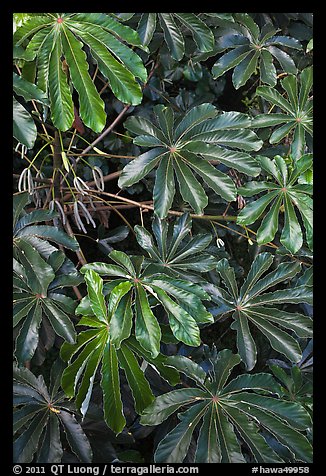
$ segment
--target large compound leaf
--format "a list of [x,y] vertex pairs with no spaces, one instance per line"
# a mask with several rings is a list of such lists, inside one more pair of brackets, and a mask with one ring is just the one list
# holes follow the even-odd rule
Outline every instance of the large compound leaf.
[[[269,141],[272,144],[278,143],[286,136],[292,133],[293,137],[291,145],[291,154],[295,160],[299,160],[305,152],[306,142],[306,134],[311,138],[313,134],[312,97],[310,97],[313,81],[313,67],[311,66],[304,69],[298,77],[290,75],[280,81],[284,92],[283,96],[273,88],[266,86],[259,86],[256,91],[256,94],[280,109],[285,113],[278,113],[258,114],[253,121],[253,127],[266,127],[280,125],[270,136]],[[286,93],[287,98],[283,97]]]
[[[302,231],[298,219],[296,211],[302,216],[306,237],[306,242],[311,250],[313,245],[312,236],[312,210],[313,204],[311,196],[313,186],[307,185],[303,187],[297,183],[297,177],[312,166],[312,154],[306,154],[289,166],[281,156],[276,156],[274,160],[266,157],[259,157],[261,166],[267,174],[273,177],[274,181],[258,182],[252,181],[237,189],[242,196],[251,196],[261,192],[268,192],[256,200],[246,205],[240,212],[237,218],[238,224],[248,225],[257,221],[260,217],[264,216],[257,232],[257,240],[260,245],[273,241],[279,226],[279,216],[282,209],[284,214],[284,224],[280,240],[287,250],[294,254],[299,251],[303,243]],[[265,212],[269,205],[269,212]]]
[[[27,42],[24,58],[28,60],[35,59],[37,69],[36,76],[37,86],[44,92],[42,96],[34,86],[35,100],[49,101],[51,105],[51,116],[55,127],[65,131],[73,125],[74,117],[72,96],[73,88],[77,91],[79,100],[79,111],[81,118],[86,126],[99,133],[105,126],[106,118],[104,103],[99,94],[90,75],[84,46],[88,46],[93,57],[97,63],[100,71],[108,80],[114,95],[124,103],[136,105],[142,101],[141,89],[136,78],[146,81],[147,73],[140,57],[124,43],[143,47],[137,32],[119,22],[113,14],[93,13],[66,13],[64,14],[41,14],[33,16],[17,29],[14,35],[14,45],[16,53]],[[15,138],[30,148],[33,144],[33,123],[26,113],[25,124],[25,134],[20,133],[20,127],[15,128]],[[23,111],[15,106],[17,122],[23,126]]]
[[282,311],[272,306],[288,303],[311,302],[312,298],[311,287],[307,286],[299,286],[265,293],[268,289],[296,275],[301,270],[298,262],[285,262],[280,264],[276,270],[259,279],[261,275],[269,269],[273,261],[271,253],[261,253],[255,258],[247,277],[239,291],[235,291],[229,278],[233,271],[226,259],[220,260],[216,268],[226,285],[227,292],[214,292],[214,287],[210,288],[212,300],[220,305],[227,303],[228,305],[221,315],[232,313],[233,322],[231,326],[237,333],[237,344],[239,353],[248,370],[252,370],[255,365],[257,357],[257,350],[250,326],[256,327],[269,341],[273,348],[284,355],[292,362],[298,362],[301,358],[302,353],[297,340],[287,332],[291,331],[300,336],[310,337],[312,333],[312,322],[310,318],[301,314]]
[[[144,265],[144,270],[135,268],[134,264],[139,257],[130,257],[122,252],[113,251],[108,256],[120,266],[102,263],[90,263],[83,266],[80,272],[85,273],[91,270],[101,275],[111,277],[111,282],[106,285],[111,296],[120,286],[128,286],[128,294],[124,301],[124,306],[130,306],[130,299],[134,302],[132,310],[120,307],[116,309],[121,320],[120,327],[120,334],[116,317],[112,317],[113,332],[112,337],[118,347],[123,339],[130,335],[131,323],[131,311],[135,317],[135,337],[145,351],[149,352],[153,359],[157,357],[160,351],[161,331],[158,321],[151,308],[153,297],[156,305],[161,304],[167,313],[171,329],[177,339],[188,345],[200,345],[199,324],[212,322],[213,318],[202,303],[203,300],[210,300],[210,296],[197,285],[178,279],[173,278],[166,274],[159,274]],[[89,304],[84,299],[81,304],[85,316],[92,315]],[[117,275],[123,279],[116,280]]]
[[[218,111],[210,104],[205,103],[194,107],[183,117],[174,117],[173,109],[159,105],[154,107],[155,124],[151,124],[147,119],[140,117],[132,117],[127,119],[125,126],[131,133],[135,134],[134,143],[141,146],[153,147],[125,166],[119,179],[119,186],[123,188],[131,186],[146,176],[152,169],[158,165],[153,193],[155,214],[160,218],[165,218],[173,204],[173,200],[177,183],[183,198],[197,214],[203,214],[203,210],[209,201],[200,180],[226,201],[234,201],[236,192],[234,184],[230,177],[208,162],[221,163],[247,174],[255,176],[261,171],[257,162],[247,152],[260,150],[262,143],[254,133],[247,129],[251,123],[249,117],[244,114],[233,112],[228,112],[218,115]],[[246,151],[241,153],[238,149]]]
[[[245,463],[246,461],[242,453],[244,442],[255,462],[281,463],[283,459],[277,453],[278,449],[272,449],[261,430],[265,429],[272,434],[293,453],[296,461],[310,462],[312,458],[312,447],[302,432],[311,427],[311,420],[308,413],[301,405],[281,399],[282,389],[270,374],[260,373],[254,375],[244,374],[228,382],[231,369],[240,362],[240,357],[227,349],[212,354],[211,361],[215,371],[207,375],[205,382],[199,377],[203,371],[194,361],[190,366],[185,365],[182,371],[193,380],[197,381],[193,374],[198,373],[199,388],[178,389],[159,396],[144,410],[140,422],[144,425],[158,425],[185,405],[191,405],[191,407],[178,413],[179,423],[159,442],[154,456],[155,462],[166,463],[182,463],[187,454],[195,428],[201,423],[195,458],[196,463],[212,462],[233,463]],[[175,361],[171,358],[169,362],[172,367]],[[179,362],[175,365],[179,370]],[[245,392],[249,389],[251,393]]]
[[249,79],[256,73],[257,69],[259,69],[261,81],[271,86],[275,86],[277,82],[277,75],[274,63],[274,57],[285,73],[296,74],[297,69],[293,60],[289,54],[278,47],[283,47],[301,50],[302,46],[298,40],[292,37],[276,35],[277,30],[272,23],[265,23],[260,30],[249,14],[245,13],[234,13],[235,22],[222,22],[223,29],[221,28],[216,41],[216,47],[218,52],[229,51],[221,56],[213,66],[212,73],[215,78],[222,76],[227,71],[234,68],[232,79],[234,87],[238,89],[246,84]]
[[[58,392],[59,386],[47,388],[41,374],[37,379],[32,372],[26,368],[14,367],[13,375],[14,379],[14,399],[18,399],[18,403],[14,403],[14,433],[19,433],[14,442],[14,463],[26,463],[31,462],[35,453],[37,463],[60,463],[63,452],[60,431],[60,425],[66,434],[68,443],[71,449],[82,463],[90,463],[92,459],[92,450],[89,442],[73,411],[65,409],[67,403],[62,392]],[[54,364],[50,374],[53,383],[54,371],[58,372],[58,366]],[[19,401],[20,397],[24,397],[24,401]],[[61,375],[62,367],[57,377]]]
[[[140,355],[155,365],[156,359],[158,371],[162,370],[164,376],[163,356],[156,352],[153,358],[150,354],[140,352],[136,343],[128,345],[128,339],[131,329],[131,315],[127,327],[123,321],[130,308],[130,294],[131,284],[123,281],[112,289],[106,303],[103,291],[103,280],[93,269],[84,267],[83,271],[87,283],[89,307],[83,303],[76,308],[76,313],[82,312],[83,316],[79,321],[79,325],[90,328],[79,333],[75,344],[63,344],[60,351],[61,358],[69,364],[62,374],[62,387],[69,397],[76,395],[76,406],[85,415],[88,409],[93,387],[96,371],[101,366],[101,379],[100,383],[103,393],[103,402],[104,418],[108,426],[117,434],[121,433],[125,426],[126,422],[123,409],[123,401],[120,386],[120,374],[119,367],[124,371],[134,399],[136,411],[140,411],[154,399],[151,389],[136,356]],[[130,265],[131,261],[120,252],[113,253],[115,259],[123,260]],[[119,336],[118,326],[123,329]]]
[[[201,273],[206,272],[212,269],[216,263],[216,258],[204,251],[212,240],[212,236],[208,234],[198,234],[193,237],[188,236],[191,231],[192,221],[188,214],[184,214],[173,223],[168,224],[166,221],[155,217],[152,223],[153,236],[145,228],[138,225],[135,226],[136,239],[141,247],[148,253],[149,257],[145,261],[151,264],[151,270],[161,273],[165,273],[183,279],[189,279],[189,272]],[[156,243],[154,242],[154,236]]]

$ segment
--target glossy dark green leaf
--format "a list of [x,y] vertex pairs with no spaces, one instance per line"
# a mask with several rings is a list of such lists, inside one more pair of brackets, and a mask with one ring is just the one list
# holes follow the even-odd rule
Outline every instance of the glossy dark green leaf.
[[246,46],[238,46],[231,51],[223,55],[214,65],[212,69],[212,74],[215,79],[219,77],[224,74],[228,70],[233,68],[237,65],[250,53],[250,49]]
[[136,313],[135,336],[144,349],[151,353],[152,357],[155,358],[159,354],[160,348],[161,330],[156,318],[150,308],[146,294],[141,285],[137,285],[136,300],[135,304],[136,308]]
[[86,463],[90,463],[92,460],[92,450],[89,442],[86,436],[81,427],[76,420],[74,415],[62,409],[58,415],[58,416],[62,424],[69,444],[74,453],[75,453],[81,462]]
[[166,365],[170,365],[186,375],[197,383],[199,386],[204,384],[206,377],[206,372],[198,364],[182,355],[174,355],[176,356],[171,356],[166,359]]
[[62,60],[61,62],[62,51],[61,42],[57,39],[56,39],[50,58],[48,70],[48,83],[51,108],[51,114],[54,125],[62,131],[66,131],[71,127],[74,120],[74,112],[73,103],[69,86],[67,82],[67,77],[63,70]]
[[60,434],[59,421],[57,417],[52,414],[50,414],[48,423],[44,433],[42,445],[37,455],[37,463],[60,463],[62,458],[63,450],[60,439]]
[[32,245],[31,245],[23,239],[19,239],[17,242],[18,248],[17,252],[21,263],[24,267],[26,274],[29,286],[35,294],[39,294],[43,296],[47,296],[47,290],[50,283],[55,277],[53,270],[44,260]]
[[18,141],[29,149],[31,149],[34,145],[35,139],[36,141],[37,131],[36,126],[33,119],[24,107],[13,97],[13,135]]
[[156,178],[153,193],[154,206],[156,214],[161,218],[164,218],[167,214],[169,209],[171,208],[175,191],[174,178],[172,163],[170,156],[165,160],[161,160],[161,161],[156,173]]
[[160,13],[158,16],[162,28],[164,33],[164,37],[173,58],[178,61],[184,56],[185,49],[184,40],[183,36],[179,28],[175,22],[172,15],[169,13]]
[[271,374],[263,373],[257,374],[244,374],[240,375],[228,383],[222,390],[221,394],[230,394],[236,392],[243,391],[244,389],[257,390],[267,391],[272,394],[282,395],[282,391],[280,386],[276,384],[275,380]]
[[135,353],[140,357],[143,358],[154,367],[161,376],[163,378],[171,385],[173,386],[180,382],[180,378],[179,373],[175,369],[171,367],[166,364],[167,357],[160,353],[156,358],[152,358],[150,353],[144,350],[143,348],[133,336],[129,336],[131,337],[124,343]]
[[211,407],[205,414],[198,438],[197,447],[195,458],[195,463],[221,463],[221,452],[219,444],[218,431],[218,423],[216,414],[211,405]]
[[21,76],[20,76],[13,72],[13,86],[14,92],[18,95],[23,97],[25,101],[35,100],[36,101],[46,105],[48,104],[47,98],[43,91],[38,88],[35,84],[31,83]]
[[205,391],[194,388],[184,389],[174,390],[168,393],[159,396],[143,412],[140,420],[141,424],[148,425],[156,425],[167,419],[168,417],[182,406],[189,403],[193,403],[197,401],[205,399],[207,396]]
[[131,298],[131,292],[122,297],[114,313],[111,318],[110,323],[110,339],[115,348],[119,349],[121,345],[121,342],[128,338],[130,336],[132,327],[132,315],[133,317],[131,306],[132,303]]
[[43,412],[35,416],[33,420],[28,427],[15,441],[13,445],[13,458],[15,463],[29,463],[32,461],[34,453],[36,452],[39,440],[44,427],[46,426],[48,418],[49,417],[48,412]]
[[276,269],[261,278],[271,265],[273,260],[272,254],[267,253],[260,253],[255,259],[240,291],[232,292],[232,285],[228,282],[231,269],[225,260],[218,263],[217,270],[221,275],[229,290],[229,293],[221,289],[217,292],[211,287],[207,288],[214,302],[218,304],[221,310],[217,315],[226,315],[233,311],[231,328],[237,332],[237,343],[238,351],[248,370],[253,370],[257,357],[257,349],[255,344],[254,335],[250,327],[254,326],[265,335],[274,349],[288,357],[292,362],[298,362],[301,358],[301,350],[297,341],[287,331],[294,331],[299,336],[309,337],[311,333],[311,321],[308,317],[295,313],[290,313],[271,307],[285,303],[291,303],[296,304],[304,302],[310,303],[312,299],[312,294],[309,286],[297,286],[265,293],[267,289],[293,277],[300,271],[300,264],[296,262],[281,262]]
[[16,345],[15,354],[20,365],[24,364],[27,361],[31,360],[34,354],[38,344],[39,340],[39,328],[41,324],[42,318],[42,310],[40,306],[36,304],[29,312],[21,328],[18,336],[16,341]]
[[245,85],[248,80],[256,70],[259,56],[259,52],[250,52],[235,68],[232,77],[233,84],[236,90],[240,88],[240,87]]
[[231,422],[236,425],[238,432],[249,448],[256,462],[282,462],[282,461],[266,442],[264,438],[257,432],[257,428],[252,421],[249,420],[247,416],[243,414],[235,407],[229,405],[224,407],[225,412]]
[[177,159],[174,163],[174,168],[176,173],[176,177],[178,181],[180,190],[182,197],[186,202],[190,204],[195,213],[201,215],[203,214],[203,209],[208,205],[208,199],[203,188],[189,168],[185,165],[183,161]]
[[156,25],[156,14],[154,13],[142,13],[141,16],[140,20],[138,24],[137,31],[141,40],[142,44],[147,46],[150,42],[152,38],[155,31]]
[[85,279],[87,286],[88,294],[90,301],[90,305],[93,312],[96,317],[102,322],[107,323],[108,317],[107,309],[103,293],[103,281],[101,277],[97,273],[90,269],[85,272]]
[[193,406],[182,414],[181,418],[182,418],[181,422],[161,440],[156,449],[154,457],[156,463],[170,463],[183,462],[190,444],[193,432],[204,414],[206,409],[209,404],[204,401]]
[[118,185],[122,188],[130,186],[142,179],[146,175],[153,169],[164,156],[166,153],[164,149],[160,148],[156,148],[144,153],[135,159],[125,166],[119,178]]
[[[138,56],[133,51],[126,47],[129,57],[127,56],[122,44],[111,35],[95,26],[88,26],[85,28],[83,24],[77,25],[76,33],[81,37],[84,42],[90,46],[93,56],[97,60],[98,66],[101,72],[108,80],[111,89],[115,96],[124,103],[136,105],[140,103],[142,99],[142,94],[140,86],[132,73],[141,74],[143,80],[146,80],[146,70],[139,71],[139,66],[142,65]],[[122,64],[109,52],[108,48],[113,50],[113,53],[119,57],[125,59],[124,64]],[[128,70],[126,62],[129,63],[129,58],[132,65],[138,66],[136,72],[132,66],[133,72]]]
[[109,427],[118,435],[124,428],[126,421],[124,417],[120,389],[120,384],[117,355],[113,343],[112,345],[109,341],[104,348],[103,356],[102,373],[101,386],[103,390],[103,400],[104,418]]
[[72,82],[78,93],[79,97],[80,107],[79,114],[85,124],[86,125],[96,132],[101,132],[105,125],[106,119],[104,108],[104,104],[99,95],[88,73],[88,64],[86,60],[86,55],[82,48],[82,43],[70,32],[68,28],[63,27],[61,31],[61,38],[64,54],[69,67]]
[[138,363],[136,358],[126,344],[122,344],[121,348],[117,352],[118,357],[120,366],[124,370],[129,386],[130,386],[135,403],[135,408],[138,414],[142,413],[143,410],[154,400],[154,396],[148,383]]
[[267,50],[263,50],[261,51],[261,55],[260,72],[262,81],[267,84],[271,86],[275,86],[277,81],[277,76],[276,69],[273,63],[273,58],[269,51]]
[[200,345],[200,334],[198,326],[194,318],[180,306],[168,296],[166,292],[155,286],[153,286],[153,294],[162,304],[167,312],[171,329],[176,338],[188,345],[192,346],[196,346]]
[[220,444],[222,461],[220,462],[227,463],[245,463],[244,455],[243,457],[239,443],[237,437],[234,431],[234,427],[222,411],[216,411],[216,416],[217,428],[219,444]]
[[256,363],[257,357],[257,348],[253,337],[250,329],[248,320],[245,314],[238,312],[234,314],[234,320],[231,325],[231,329],[235,330],[237,333],[237,348],[240,356],[245,365],[246,369],[249,371],[253,369]]
[[54,302],[49,299],[43,299],[44,306],[44,310],[51,325],[56,333],[57,334],[68,342],[74,344],[76,335],[74,327],[72,323],[67,314],[62,311]]
[[200,51],[204,52],[211,51],[214,46],[214,37],[212,32],[207,26],[199,17],[192,13],[184,13],[175,13],[174,15],[180,20],[182,24],[192,32],[195,41]]
[[36,225],[30,226],[24,228],[19,231],[18,236],[22,236],[27,237],[30,235],[34,235],[40,238],[47,240],[52,241],[69,249],[75,251],[79,250],[79,244],[76,239],[76,238],[68,236],[67,234],[53,226],[45,225]]

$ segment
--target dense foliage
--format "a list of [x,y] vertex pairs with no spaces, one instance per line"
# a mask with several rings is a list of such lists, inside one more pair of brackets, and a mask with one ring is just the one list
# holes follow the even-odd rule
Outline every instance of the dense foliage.
[[313,48],[312,13],[19,13],[14,14],[13,122],[14,178],[13,221],[14,461],[18,463],[100,462],[215,463],[312,463],[312,323],[313,173],[312,126]]

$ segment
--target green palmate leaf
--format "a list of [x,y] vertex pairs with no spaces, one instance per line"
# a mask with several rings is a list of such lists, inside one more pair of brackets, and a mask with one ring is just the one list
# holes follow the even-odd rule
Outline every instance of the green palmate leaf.
[[301,44],[294,38],[274,35],[277,31],[271,23],[264,23],[261,30],[249,14],[235,14],[235,23],[223,22],[226,28],[222,28],[217,40],[218,53],[227,49],[232,49],[221,56],[213,66],[212,73],[215,78],[220,76],[229,70],[234,68],[232,79],[235,88],[237,89],[246,84],[247,82],[255,73],[259,68],[260,74],[260,78],[262,82],[274,86],[277,80],[277,75],[274,63],[274,57],[284,71],[293,74],[297,73],[296,67],[291,57],[281,49],[275,46],[298,49],[302,48]]
[[217,266],[217,270],[220,274],[228,289],[228,293],[220,294],[212,292],[211,299],[222,307],[226,299],[229,304],[224,310],[221,315],[232,312],[234,321],[231,326],[237,333],[237,344],[240,355],[248,370],[252,370],[256,363],[257,349],[250,327],[254,326],[267,338],[274,349],[285,355],[293,362],[298,362],[301,357],[301,350],[296,340],[285,331],[291,330],[299,336],[311,336],[312,330],[312,324],[311,319],[304,315],[282,311],[272,307],[279,304],[288,303],[311,302],[311,291],[308,287],[300,286],[266,293],[265,291],[281,282],[291,278],[300,271],[300,265],[296,263],[281,263],[276,270],[271,272],[261,279],[261,277],[270,267],[274,258],[268,253],[261,253],[256,257],[239,293],[234,286],[234,277],[226,259],[220,260]]
[[276,453],[270,448],[264,439],[257,431],[257,427],[251,422],[247,416],[242,414],[238,409],[231,406],[226,405],[225,412],[230,420],[234,425],[235,421],[237,424],[236,426],[241,436],[245,442],[248,446],[254,457],[255,461],[260,462],[282,462],[282,459],[278,457]]
[[[192,405],[178,414],[179,422],[158,444],[154,457],[156,462],[165,463],[182,463],[187,454],[191,440],[194,436],[194,430],[200,422],[200,428],[196,444],[195,463],[207,462],[240,463],[246,462],[243,453],[243,448],[255,462],[284,462],[279,447],[271,447],[261,432],[262,427],[272,434],[293,453],[298,460],[311,461],[311,446],[307,439],[301,432],[310,427],[311,423],[309,415],[302,405],[281,399],[282,389],[270,374],[260,373],[252,375],[243,374],[228,382],[232,368],[240,363],[240,357],[225,349],[216,354],[216,350],[210,353],[210,359],[215,371],[208,374],[203,382],[200,376],[202,369],[198,373],[198,366],[192,362],[185,365],[187,374],[202,388],[190,388],[175,390],[159,396],[143,411],[140,422],[144,425],[159,424],[185,405]],[[170,357],[171,363],[179,364],[175,357]],[[266,392],[273,396],[268,397],[264,396]],[[182,365],[187,358],[183,357]],[[248,388],[252,393],[245,392]],[[229,364],[225,370],[225,363]]]
[[173,386],[180,382],[180,377],[178,372],[167,364],[167,357],[160,353],[156,358],[152,358],[150,353],[144,350],[137,340],[132,336],[130,337],[125,343],[129,349],[136,353],[140,357],[147,361],[146,362],[150,363],[152,367],[154,367],[161,376],[163,378],[171,385]]
[[232,182],[232,180],[223,173],[220,172],[207,162],[203,161],[199,162],[197,159],[196,155],[189,152],[183,151],[182,156],[186,165],[190,166],[206,183],[210,188],[223,198],[228,201],[233,201],[235,197],[235,188]]
[[79,22],[84,22],[93,24],[98,25],[109,31],[119,38],[133,45],[142,47],[139,37],[136,31],[125,25],[121,23],[114,18],[110,16],[104,14],[92,13],[79,13],[74,15],[73,20]]
[[195,463],[221,463],[221,450],[219,445],[218,428],[218,418],[212,406],[205,414],[202,425],[200,430],[195,458]]
[[276,69],[273,63],[273,58],[269,51],[265,50],[262,50],[261,54],[260,73],[262,81],[267,84],[271,86],[275,86],[277,81],[277,78]]
[[[200,340],[198,323],[208,323],[214,321],[211,315],[200,301],[210,299],[208,294],[195,284],[180,280],[171,280],[167,274],[157,274],[157,270],[152,270],[146,267],[147,263],[143,266],[143,257],[132,256],[131,258],[123,252],[113,251],[108,256],[121,266],[107,265],[103,263],[91,263],[83,266],[81,270],[84,273],[91,269],[103,275],[116,276],[125,276],[125,279],[114,280],[106,285],[106,292],[110,292],[108,306],[112,329],[112,338],[118,349],[122,341],[128,337],[130,333],[132,315],[135,314],[135,335],[144,350],[148,351],[154,358],[158,355],[161,337],[161,330],[158,322],[151,308],[154,298],[155,305],[161,303],[168,315],[171,329],[178,339],[189,345],[200,345]],[[209,235],[199,235],[199,241],[196,237],[185,247],[181,248],[180,259],[189,257],[192,251],[200,251],[206,247],[210,240]],[[90,302],[83,300],[78,309],[86,316],[91,316]],[[142,238],[148,248],[148,235],[142,233]],[[135,297],[134,309],[130,307],[131,296]],[[210,261],[209,270],[212,266],[212,261]],[[133,287],[133,293],[129,292]]]
[[15,440],[13,448],[13,457],[15,462],[20,463],[24,462],[28,463],[32,461],[33,456],[37,449],[41,435],[43,429],[47,423],[49,417],[48,412],[42,412],[34,418],[26,431]]
[[218,353],[216,357],[213,362],[214,374],[214,382],[213,387],[215,392],[219,392],[224,386],[230,375],[233,368],[240,363],[240,359],[238,355],[233,353],[227,349],[222,352]]
[[[29,60],[35,58],[36,68],[36,79],[37,85],[44,94],[39,93],[34,99],[45,102],[50,98],[51,110],[51,116],[55,126],[61,130],[66,130],[71,127],[74,119],[72,97],[73,87],[77,91],[79,98],[79,111],[81,118],[85,124],[96,132],[100,132],[105,125],[106,119],[103,102],[99,95],[89,74],[89,66],[82,46],[90,47],[92,57],[98,64],[99,70],[109,81],[110,87],[117,98],[126,103],[135,105],[141,103],[142,93],[136,77],[143,81],[147,80],[147,72],[140,57],[124,43],[128,43],[144,48],[136,31],[114,19],[113,14],[89,13],[67,14],[40,14],[27,20],[23,25],[15,30],[14,41],[15,55],[23,57]],[[18,50],[23,42],[27,43],[25,52]],[[62,68],[63,60],[69,71],[68,76]]]
[[[131,292],[122,297],[113,314],[110,321],[110,326],[111,342],[115,345],[116,349],[119,349],[122,341],[129,337],[131,332],[132,324],[132,320],[131,297]],[[127,284],[130,290],[131,284],[129,283],[122,283],[113,289],[112,294],[119,286]]]
[[63,67],[61,59],[62,53],[61,41],[57,40],[51,54],[49,63],[48,76],[48,84],[53,124],[54,122],[60,130],[65,131],[71,127],[74,120],[74,109],[70,89],[67,82],[67,77],[63,70]]
[[262,141],[251,131],[247,130],[251,123],[249,116],[234,112],[227,112],[219,115],[216,109],[210,104],[205,103],[194,107],[183,116],[176,117],[171,108],[156,106],[154,112],[156,125],[141,117],[130,117],[125,123],[126,128],[135,135],[134,143],[139,145],[153,148],[142,154],[124,167],[118,182],[119,186],[123,188],[133,185],[143,178],[157,166],[156,177],[153,194],[154,200],[154,212],[161,218],[166,217],[169,210],[173,205],[176,184],[179,185],[181,196],[198,214],[202,214],[208,200],[201,181],[227,201],[233,201],[236,197],[236,190],[233,182],[227,174],[223,173],[207,161],[217,161],[250,175],[257,176],[260,170],[259,165],[249,154],[229,149],[241,149],[249,152],[261,149]]
[[[75,418],[73,409],[68,412],[64,409],[66,404],[62,392],[58,392],[59,388],[58,382],[53,386],[52,382],[48,390],[41,374],[37,379],[28,369],[14,367],[14,397],[25,395],[23,400],[18,400],[19,408],[14,408],[14,430],[20,430],[20,434],[14,442],[14,463],[26,463],[31,462],[34,454],[36,463],[60,463],[63,452],[61,441],[60,426],[62,427],[66,435],[69,446],[81,462],[92,462],[92,451],[89,442],[80,425]],[[61,372],[55,362],[54,366],[61,376]]]
[[50,414],[49,422],[44,432],[43,440],[42,445],[38,453],[37,460],[38,463],[60,462],[62,457],[63,451],[62,446],[60,440],[60,432],[59,421],[55,416]]
[[259,244],[264,244],[273,240],[278,230],[279,216],[283,207],[284,211],[284,224],[281,236],[281,242],[290,252],[294,254],[302,247],[303,241],[301,226],[298,220],[296,210],[299,212],[303,219],[303,224],[306,230],[307,245],[312,246],[312,199],[308,196],[312,191],[307,187],[299,188],[295,181],[300,176],[301,170],[306,170],[309,166],[311,158],[308,154],[295,162],[294,167],[287,165],[281,156],[277,156],[272,160],[266,157],[260,157],[260,161],[262,168],[272,175],[275,180],[274,182],[251,182],[244,186],[239,188],[237,191],[245,196],[251,196],[258,192],[269,191],[265,195],[252,202],[245,206],[238,215],[237,222],[246,225],[253,223],[261,217],[270,203],[270,210],[266,213],[257,231],[257,240]]
[[273,88],[265,86],[261,86],[257,88],[256,93],[267,101],[280,108],[285,114],[274,113],[257,115],[253,121],[253,127],[262,127],[285,124],[273,132],[269,139],[270,143],[277,143],[287,136],[292,129],[294,130],[293,139],[291,146],[291,153],[294,159],[298,161],[304,153],[304,149],[306,145],[306,132],[312,137],[312,106],[309,97],[312,86],[312,66],[304,69],[298,78],[291,74],[296,74],[296,70],[281,81],[282,88],[287,95],[288,100]]
[[224,463],[246,463],[243,454],[242,456],[241,448],[236,435],[234,431],[234,426],[230,422],[223,412],[216,411],[216,415],[217,427],[219,446],[220,445],[221,458]]
[[[109,295],[107,317],[101,321],[104,312],[102,308],[105,303],[101,278],[90,268],[84,273],[87,284],[90,309],[86,309],[86,314],[78,324],[93,328],[82,332],[78,336],[75,344],[63,343],[60,352],[61,358],[69,363],[62,375],[62,386],[66,394],[70,397],[76,394],[76,405],[84,416],[88,410],[96,372],[101,365],[101,386],[103,393],[104,418],[108,426],[118,435],[123,429],[126,421],[123,411],[122,399],[120,387],[119,366],[124,371],[134,399],[136,411],[141,412],[154,398],[149,385],[144,375],[144,370],[139,365],[135,354],[152,364],[163,377],[173,384],[178,383],[179,379],[175,370],[165,365],[166,358],[159,353],[159,349],[161,333],[159,325],[150,308],[145,291],[140,283],[135,284],[136,296],[136,318],[135,333],[139,343],[130,336],[132,322],[131,291],[132,284],[128,281],[115,285]],[[129,257],[121,252],[112,252],[110,256],[120,263],[124,263],[129,266],[133,264]],[[78,307],[76,311],[85,310],[84,305]],[[80,379],[80,384],[77,391],[77,384]]]
[[206,374],[204,370],[197,364],[184,356],[180,355],[174,355],[176,356],[171,356],[167,358],[166,363],[172,366],[192,379],[196,382],[199,386],[204,384],[206,378]]
[[249,50],[247,46],[239,46],[222,56],[214,65],[212,69],[212,73],[215,79],[216,78],[224,74],[228,70],[233,68],[239,64],[242,60],[248,56]]
[[290,55],[289,55],[282,50],[274,46],[270,46],[267,48],[273,57],[275,57],[281,66],[284,72],[291,74],[295,74],[297,73],[297,69],[295,64],[293,60]]
[[72,323],[68,316],[52,301],[49,299],[44,299],[44,310],[48,318],[51,325],[56,333],[63,338],[68,342],[73,343],[75,342],[75,331]]
[[194,388],[184,389],[174,390],[168,393],[158,396],[153,403],[146,408],[142,414],[140,422],[145,425],[153,425],[158,424],[167,419],[172,414],[184,405],[195,402],[198,400],[202,400],[206,398],[206,392],[200,389]]
[[[75,332],[74,327],[68,315],[74,312],[76,305],[75,301],[67,296],[55,291],[58,287],[62,288],[81,283],[76,274],[70,281],[59,283],[62,269],[67,268],[72,274],[77,272],[72,264],[66,268],[66,260],[63,253],[51,247],[54,250],[46,262],[32,245],[19,236],[20,232],[25,232],[34,227],[28,225],[39,220],[45,220],[44,213],[40,211],[25,215],[16,222],[15,254],[18,259],[15,263],[14,270],[18,277],[14,281],[14,288],[15,292],[13,298],[14,309],[13,318],[13,325],[19,331],[16,340],[15,356],[20,364],[32,359],[36,351],[40,351],[45,344],[49,350],[54,343],[54,332],[67,341],[71,343],[75,341]],[[44,344],[42,337],[46,329],[48,337]],[[18,215],[21,207],[17,206],[16,211]],[[44,360],[43,356],[39,358]]]

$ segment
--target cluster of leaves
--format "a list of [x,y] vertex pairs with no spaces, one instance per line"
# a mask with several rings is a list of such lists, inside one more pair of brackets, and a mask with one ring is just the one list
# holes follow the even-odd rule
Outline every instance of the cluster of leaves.
[[13,202],[14,284],[13,310],[14,344],[14,460],[18,463],[100,462],[117,461],[172,463],[312,462],[312,247],[313,243],[312,116],[312,14],[184,13],[32,13],[14,15],[13,134],[16,141],[14,171],[18,180]]

